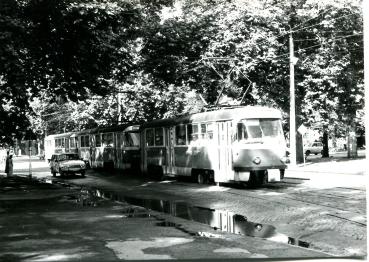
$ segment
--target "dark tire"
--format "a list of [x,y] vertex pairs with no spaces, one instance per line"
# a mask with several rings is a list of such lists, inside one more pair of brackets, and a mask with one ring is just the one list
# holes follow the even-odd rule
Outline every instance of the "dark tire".
[[82,171],[81,174],[82,177],[85,177],[85,171]]
[[309,151],[311,150],[307,150],[305,153],[306,156],[309,156],[311,152]]

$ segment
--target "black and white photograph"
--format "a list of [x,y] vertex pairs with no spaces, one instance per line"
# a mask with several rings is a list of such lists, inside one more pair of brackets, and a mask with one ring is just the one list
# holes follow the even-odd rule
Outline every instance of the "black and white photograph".
[[367,203],[368,167],[366,141],[369,109],[364,105],[369,92],[368,52],[369,34],[369,3],[360,0],[0,0],[0,262],[79,261],[164,261],[171,260],[196,261],[318,261],[323,260],[362,261],[367,259]]

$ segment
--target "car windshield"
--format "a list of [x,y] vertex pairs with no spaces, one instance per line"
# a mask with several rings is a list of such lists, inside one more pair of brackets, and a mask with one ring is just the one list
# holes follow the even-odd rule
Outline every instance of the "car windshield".
[[78,160],[79,158],[78,154],[62,154],[64,155],[60,155],[59,158],[60,161],[71,160]]
[[238,141],[264,141],[270,138],[279,138],[283,137],[282,127],[280,119],[245,119],[238,123]]

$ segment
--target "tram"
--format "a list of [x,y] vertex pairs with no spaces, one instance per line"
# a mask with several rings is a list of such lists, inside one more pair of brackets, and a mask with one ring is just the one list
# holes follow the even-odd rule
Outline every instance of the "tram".
[[138,125],[123,125],[85,130],[76,132],[48,136],[45,140],[45,153],[48,160],[53,152],[76,152],[93,168],[113,168],[125,170],[133,170],[137,173],[155,176],[160,179],[166,176],[171,177],[193,177],[199,184],[211,181],[217,183],[247,183],[253,185],[260,185],[267,182],[282,180],[286,166],[286,143],[281,125],[282,116],[280,111],[272,108],[251,106],[241,106],[218,109],[177,118],[156,120]]
[[[60,134],[50,135],[46,137],[44,142],[45,158],[46,161],[50,162],[52,154],[56,153],[60,153],[73,152],[73,150],[76,150],[75,139],[70,137],[74,135],[73,131],[68,133],[64,133]],[[72,141],[74,143],[71,143],[71,139]]]
[[213,111],[199,113],[179,118],[158,120],[143,124],[141,128],[141,169],[143,173],[160,176],[186,176],[195,178],[198,183],[205,183],[211,180],[217,183],[242,183],[247,182],[253,185],[260,185],[269,181],[278,181],[283,177],[286,166],[286,145],[281,122],[282,117],[280,111],[275,109],[262,107],[246,106],[248,107],[224,108]]
[[140,166],[140,144],[139,125],[117,125],[119,126],[103,127],[83,130],[78,132],[72,132],[47,136],[45,139],[45,160],[50,161],[52,153],[73,152],[78,153],[80,158],[84,160],[89,167],[96,168],[101,168],[112,169],[114,168],[126,170],[139,170]]

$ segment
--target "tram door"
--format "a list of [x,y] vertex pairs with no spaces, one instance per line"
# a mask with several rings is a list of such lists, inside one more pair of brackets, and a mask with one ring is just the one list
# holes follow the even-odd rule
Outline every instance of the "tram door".
[[231,142],[231,138],[232,122],[230,121],[224,121],[222,122],[217,122],[218,130],[218,144],[219,166],[220,176],[222,176],[216,180],[222,181],[226,181],[234,179],[231,177],[232,173],[232,161]]
[[165,128],[166,132],[166,139],[167,143],[166,150],[166,168],[167,166],[166,171],[167,175],[175,175],[176,173],[174,162],[174,127],[168,127],[170,128]]

